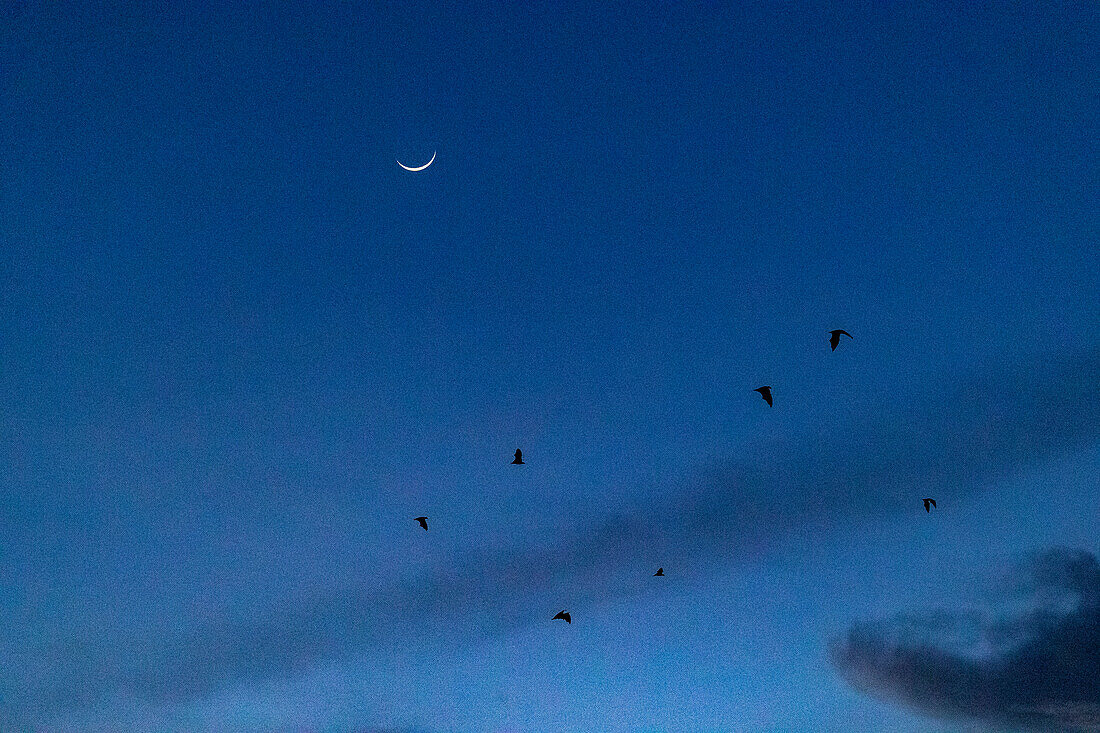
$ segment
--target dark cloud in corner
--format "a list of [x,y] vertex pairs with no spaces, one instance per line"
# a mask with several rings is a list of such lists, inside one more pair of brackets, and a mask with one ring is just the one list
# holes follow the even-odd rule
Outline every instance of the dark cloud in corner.
[[1075,732],[1100,731],[1100,565],[1094,555],[1080,550],[1053,549],[1031,560],[1016,574],[1011,602],[1026,610],[1000,615],[977,613],[908,615],[881,622],[856,625],[831,647],[831,660],[838,670],[856,689],[897,702],[937,718],[976,722],[997,731],[1010,730]]

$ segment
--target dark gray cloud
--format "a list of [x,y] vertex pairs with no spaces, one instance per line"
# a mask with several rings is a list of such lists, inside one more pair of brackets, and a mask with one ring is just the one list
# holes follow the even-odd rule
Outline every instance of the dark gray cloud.
[[543,549],[477,551],[456,559],[454,565],[398,587],[378,588],[367,578],[345,578],[341,592],[274,613],[264,622],[224,622],[175,637],[135,643],[125,661],[86,642],[67,660],[61,653],[42,688],[16,691],[51,708],[83,704],[107,692],[120,692],[148,700],[188,699],[227,685],[289,675],[314,663],[358,656],[398,639],[438,638],[449,630],[460,630],[462,638],[499,632],[542,620],[566,601],[573,614],[597,602],[638,592],[642,586],[616,576],[644,550],[648,556],[740,559],[813,524],[818,527],[912,509],[922,495],[956,499],[1002,473],[1100,440],[1100,351],[1094,350],[956,380],[907,409],[885,403],[871,420],[760,447],[740,461],[715,469],[706,480],[673,495],[660,506],[597,520]]
[[1019,609],[1021,597],[1028,602],[1023,609],[1003,616],[985,613],[909,615],[882,622],[857,625],[831,647],[833,664],[856,688],[896,701],[936,717],[978,722],[994,730],[1077,731],[1100,731],[1100,567],[1094,554],[1057,548],[1039,556],[1022,568],[1012,600]]

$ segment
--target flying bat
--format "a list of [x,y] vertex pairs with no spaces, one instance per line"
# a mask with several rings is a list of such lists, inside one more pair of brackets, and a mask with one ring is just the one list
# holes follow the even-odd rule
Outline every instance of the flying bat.
[[841,329],[839,329],[830,331],[831,337],[829,341],[832,350],[835,350],[839,344],[841,335],[847,336],[850,338],[854,338],[848,333]]

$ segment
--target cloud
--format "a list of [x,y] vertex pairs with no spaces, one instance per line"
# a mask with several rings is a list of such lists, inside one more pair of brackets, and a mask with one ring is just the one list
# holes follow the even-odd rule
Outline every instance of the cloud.
[[1077,731],[1100,731],[1100,567],[1094,554],[1057,548],[1040,555],[1020,569],[1011,600],[1027,602],[1026,610],[1000,615],[984,613],[909,615],[882,622],[856,625],[830,648],[833,664],[853,686],[868,693],[896,701],[934,717],[977,722],[994,730]]
[[745,558],[814,524],[819,527],[913,508],[914,495],[948,495],[958,498],[1000,475],[1063,451],[1070,451],[1100,440],[1100,349],[1023,366],[1007,366],[967,379],[960,378],[912,407],[883,404],[872,421],[766,446],[712,472],[709,478],[646,510],[600,518],[543,548],[478,550],[456,559],[453,565],[399,586],[379,589],[369,577],[345,578],[339,592],[274,612],[262,621],[224,621],[169,638],[144,640],[128,657],[119,660],[105,644],[98,660],[89,644],[82,645],[66,676],[62,654],[41,689],[15,691],[52,709],[82,704],[103,694],[128,694],[143,700],[184,701],[230,686],[293,675],[315,664],[355,658],[399,639],[436,638],[452,630],[460,638],[490,635],[537,622],[566,600],[574,612],[604,600],[640,592],[642,585],[618,578],[624,564],[637,558],[639,549],[663,557]]
[[567,585],[572,609],[625,592],[626,588],[607,581],[641,546],[658,553],[690,552],[742,556],[815,522],[848,521],[853,514],[880,514],[912,507],[914,486],[958,496],[999,473],[1100,438],[1100,350],[1022,368],[1006,369],[962,381],[911,410],[884,407],[876,421],[823,437],[811,436],[760,452],[744,462],[724,467],[697,488],[651,510],[608,517],[542,550],[478,552],[459,560],[452,569],[426,576],[405,586],[379,591],[362,582],[349,582],[341,594],[320,599],[259,625],[213,628],[198,644],[184,639],[170,656],[157,658],[129,681],[144,695],[202,691],[204,687],[245,677],[285,673],[306,662],[362,652],[407,627],[460,625],[464,632],[492,633],[535,621],[554,590]]

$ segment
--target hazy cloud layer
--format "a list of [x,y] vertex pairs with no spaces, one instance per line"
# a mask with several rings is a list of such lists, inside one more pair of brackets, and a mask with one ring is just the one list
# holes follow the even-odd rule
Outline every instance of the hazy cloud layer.
[[544,619],[566,599],[574,614],[595,601],[634,593],[642,586],[616,577],[624,562],[636,560],[640,550],[665,557],[741,558],[806,527],[849,522],[855,517],[915,510],[922,495],[958,497],[1002,473],[1100,439],[1100,350],[958,380],[909,409],[884,404],[872,422],[763,448],[714,473],[710,479],[650,510],[603,519],[543,550],[476,552],[457,560],[453,567],[400,587],[379,590],[368,578],[348,578],[341,592],[280,613],[259,624],[225,623],[167,640],[149,640],[123,659],[88,645],[56,656],[55,672],[34,689],[10,690],[12,699],[44,710],[85,705],[104,694],[117,692],[147,700],[186,700],[228,685],[288,675],[318,662],[354,657],[397,639],[435,636],[451,627],[468,636],[494,633]]
[[1038,557],[1021,569],[1011,601],[1026,601],[1025,610],[999,615],[971,613],[904,616],[883,622],[858,625],[832,647],[832,660],[839,671],[857,688],[899,702],[936,717],[975,721],[996,730],[1012,729],[1046,731],[1100,731],[1100,567],[1094,554],[1057,548]]

